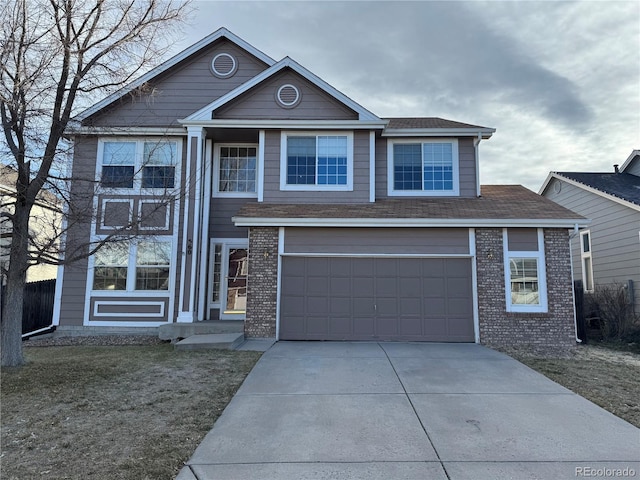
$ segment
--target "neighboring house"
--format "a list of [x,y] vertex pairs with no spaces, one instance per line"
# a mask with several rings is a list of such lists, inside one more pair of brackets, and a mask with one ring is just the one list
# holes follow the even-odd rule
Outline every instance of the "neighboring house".
[[621,167],[615,164],[613,172],[601,173],[573,172],[551,172],[540,189],[540,194],[569,209],[591,220],[590,224],[574,236],[571,243],[575,279],[582,279],[585,291],[593,292],[595,286],[616,284],[626,287],[629,295],[633,301],[635,313],[640,313],[640,150],[634,150]]
[[[41,191],[31,211],[29,230],[31,235],[39,243],[43,244],[57,238],[61,225],[60,202],[54,195],[46,191]],[[0,164],[0,211],[11,212],[15,200],[17,172],[8,166]],[[6,272],[9,264],[9,252],[13,230],[10,219],[3,216],[0,219],[0,272]],[[31,265],[27,271],[27,282],[55,279],[58,271],[56,266],[43,263]],[[55,245],[59,245],[56,240]]]
[[[82,326],[152,327],[174,322],[235,319],[244,322],[245,336],[284,339],[339,340],[401,340],[565,347],[575,344],[575,334],[568,232],[585,219],[521,186],[479,186],[479,144],[495,132],[490,128],[436,118],[379,118],[288,57],[276,61],[222,28],[154,70],[124,90],[101,101],[77,117],[78,124],[69,134],[74,140],[73,174],[95,177],[104,188],[93,200],[98,213],[93,223],[71,231],[69,241],[99,240],[137,215],[141,221],[136,238],[100,252],[61,273],[62,282],[54,318],[60,329]],[[157,206],[156,195],[165,196],[176,190],[175,200],[164,204],[153,221],[146,222],[144,212]]]

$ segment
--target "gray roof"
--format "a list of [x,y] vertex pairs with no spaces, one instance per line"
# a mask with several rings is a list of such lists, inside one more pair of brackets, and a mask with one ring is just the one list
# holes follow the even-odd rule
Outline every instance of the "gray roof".
[[637,205],[640,205],[640,177],[638,176],[626,173],[593,173],[571,172],[554,172],[558,175],[585,185],[602,192],[608,194]]

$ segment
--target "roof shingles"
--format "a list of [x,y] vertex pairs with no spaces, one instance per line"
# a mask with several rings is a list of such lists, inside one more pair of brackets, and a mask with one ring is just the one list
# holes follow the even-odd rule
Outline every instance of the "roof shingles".
[[540,220],[562,219],[581,221],[583,217],[519,185],[487,185],[482,187],[482,196],[470,198],[419,198],[381,199],[373,203],[349,204],[321,204],[322,208],[317,204],[285,204],[251,203],[245,205],[234,218],[329,219],[442,219],[488,219],[515,220],[519,219]]
[[571,172],[554,172],[558,175],[585,185],[602,192],[627,201],[636,205],[640,205],[640,177],[638,176],[626,173],[593,173]]

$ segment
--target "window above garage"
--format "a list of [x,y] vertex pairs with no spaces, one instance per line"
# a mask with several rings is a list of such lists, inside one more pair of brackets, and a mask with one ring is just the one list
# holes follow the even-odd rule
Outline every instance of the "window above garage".
[[457,139],[388,139],[388,196],[459,196],[459,170],[458,143]]
[[281,165],[280,186],[281,190],[314,191],[353,191],[353,132],[281,132]]

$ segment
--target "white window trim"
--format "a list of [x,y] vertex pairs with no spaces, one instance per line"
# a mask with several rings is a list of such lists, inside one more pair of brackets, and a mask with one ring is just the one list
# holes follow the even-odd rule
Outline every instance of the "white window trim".
[[[418,137],[414,138],[394,139],[387,139],[387,192],[388,196],[408,196],[412,197],[423,196],[435,196],[439,197],[446,196],[459,196],[460,192],[459,167],[459,157],[458,140],[454,138],[441,138]],[[418,143],[422,144],[427,143],[448,143],[452,144],[452,161],[453,190],[424,190],[424,184],[422,190],[395,190],[394,185],[394,145],[399,144],[415,144]]]
[[164,201],[157,202],[153,200],[148,200],[140,199],[138,203],[138,218],[141,219],[143,218],[142,211],[143,204],[160,204],[166,206],[165,218],[165,222],[163,226],[151,227],[145,227],[140,224],[138,227],[141,231],[168,231],[170,224],[170,218],[172,207],[172,203]]
[[[179,191],[180,187],[180,168],[182,161],[182,139],[174,137],[167,138],[149,137],[100,137],[98,141],[96,164],[96,173],[95,180],[100,189],[101,193],[128,195],[136,194],[161,195],[168,191]],[[142,174],[144,151],[144,142],[155,143],[159,143],[163,142],[176,144],[176,156],[174,168],[174,188],[150,188],[142,187]],[[111,142],[123,142],[136,144],[136,150],[134,164],[134,174],[133,185],[131,188],[125,187],[107,187],[101,185],[104,148],[104,144]]]
[[133,213],[134,199],[129,199],[111,198],[107,197],[101,199],[101,207],[100,224],[99,228],[102,230],[116,230],[120,229],[126,225],[116,226],[109,226],[105,225],[105,219],[106,203],[125,203],[129,205],[129,214],[128,223],[132,222],[131,216]]
[[[505,292],[506,308],[506,312],[531,313],[544,313],[548,312],[547,286],[546,277],[546,271],[544,249],[544,233],[542,228],[537,228],[538,244],[538,251],[509,251],[508,244],[508,228],[503,228],[503,239]],[[540,305],[530,305],[512,304],[511,293],[511,283],[509,262],[512,257],[523,258],[537,258],[538,290]]]
[[[226,296],[227,287],[225,283],[228,272],[228,254],[230,248],[249,248],[249,238],[211,238],[209,241],[210,255],[208,268],[209,278],[207,285],[207,302],[208,306],[206,315],[208,316],[211,309],[220,309],[219,318],[215,319],[225,320],[234,319],[241,320],[245,319],[246,314],[224,314],[223,311],[222,299]],[[214,258],[215,244],[221,244],[220,299],[217,303],[213,301]]]
[[[590,230],[580,231],[580,242],[581,262],[582,278],[584,291],[590,293],[594,293],[595,283],[593,272],[592,242],[592,238]],[[591,285],[592,289],[587,289],[587,279],[585,263],[586,258],[590,260]],[[589,246],[589,251],[587,252],[584,251],[584,236],[588,234]]]
[[[353,191],[354,150],[353,131],[281,131],[280,159],[280,190],[285,191]],[[294,136],[308,137],[315,136],[341,136],[347,138],[347,185],[300,185],[287,183],[287,139]]]
[[[213,185],[212,192],[212,196],[218,197],[237,198],[257,198],[259,190],[259,175],[261,158],[260,157],[259,144],[251,143],[221,143],[215,145],[214,152]],[[255,176],[256,192],[237,192],[219,191],[220,170],[220,152],[222,147],[245,148],[256,148],[256,169]]]

